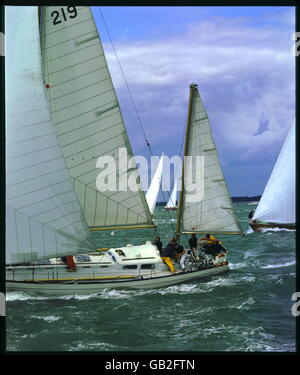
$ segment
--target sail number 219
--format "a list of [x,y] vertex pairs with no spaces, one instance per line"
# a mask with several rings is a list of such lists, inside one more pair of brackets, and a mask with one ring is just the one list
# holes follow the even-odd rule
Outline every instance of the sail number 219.
[[75,6],[69,6],[66,8],[66,12],[64,8],[61,8],[60,11],[56,10],[51,12],[51,18],[55,18],[53,20],[53,25],[55,25],[60,24],[63,20],[67,22],[68,18],[72,18],[70,19],[77,17],[77,11]]

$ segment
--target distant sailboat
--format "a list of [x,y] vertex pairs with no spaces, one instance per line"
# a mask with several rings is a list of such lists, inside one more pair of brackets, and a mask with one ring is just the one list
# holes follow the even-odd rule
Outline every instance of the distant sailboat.
[[176,210],[177,208],[177,197],[178,181],[176,178],[175,180],[172,192],[166,205],[164,208],[167,210]]
[[[31,291],[48,294],[93,293],[105,288],[145,288],[162,287],[221,273],[229,267],[225,264],[213,264],[202,267],[190,259],[189,266],[183,271],[177,263],[175,274],[165,265],[156,246],[149,242],[139,246],[130,245],[98,251],[92,231],[112,231],[124,229],[154,228],[153,219],[140,183],[137,167],[118,164],[117,175],[122,176],[130,171],[131,189],[113,191],[100,189],[96,183],[99,170],[96,163],[100,156],[108,156],[117,161],[121,149],[126,150],[130,158],[132,151],[93,16],[89,7],[62,6],[22,7],[5,7],[6,41],[5,71],[6,117],[6,290]],[[195,116],[193,122],[202,121]]]
[[146,194],[146,198],[149,208],[151,214],[153,214],[155,209],[161,185],[162,175],[163,172],[164,154],[162,154],[155,172],[148,190]]
[[[236,216],[232,202],[226,184],[219,162],[216,147],[212,135],[209,119],[199,94],[198,88],[196,84],[190,85],[190,98],[188,120],[185,141],[184,156],[203,156],[203,162],[199,167],[200,173],[196,174],[203,182],[202,188],[196,203],[192,198],[193,193],[187,192],[184,185],[181,191],[177,212],[177,228],[176,230],[178,237],[181,232],[189,234],[196,233],[231,234],[242,234],[241,228]],[[183,185],[185,182],[185,171],[183,166],[182,179]]]
[[279,155],[255,212],[253,217],[250,223],[250,227],[255,231],[260,231],[264,229],[272,229],[276,228],[281,229],[288,229],[292,230],[296,228],[295,221],[295,121],[291,127],[288,133]]

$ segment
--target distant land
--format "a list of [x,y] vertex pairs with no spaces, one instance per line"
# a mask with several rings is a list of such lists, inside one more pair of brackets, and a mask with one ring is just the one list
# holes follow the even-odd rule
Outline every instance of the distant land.
[[231,197],[232,201],[235,202],[248,202],[252,201],[256,202],[257,201],[258,203],[259,199],[260,201],[261,195],[257,195],[259,196],[250,196],[252,197],[247,196],[235,197]]
[[[259,196],[254,196],[248,197],[250,196],[231,197],[232,201],[235,202],[255,202],[260,200],[261,196],[262,195],[257,195]],[[166,204],[166,202],[157,202],[156,206],[165,206]]]

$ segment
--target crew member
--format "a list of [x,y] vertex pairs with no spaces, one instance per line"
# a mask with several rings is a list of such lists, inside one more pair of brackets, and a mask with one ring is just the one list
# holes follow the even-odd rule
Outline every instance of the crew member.
[[197,238],[195,234],[193,233],[189,239],[189,241],[188,239],[189,245],[192,250],[197,248]]
[[67,271],[70,272],[75,272],[77,270],[76,263],[75,264],[73,256],[64,256],[60,258],[62,259],[61,260],[67,265]]
[[177,245],[177,240],[174,238],[172,238],[168,244],[167,247],[162,250],[161,257],[163,261],[167,264],[171,272],[174,272],[175,270],[172,259],[176,258],[175,257]]
[[163,247],[162,243],[160,239],[161,238],[157,236],[155,239],[154,243],[153,243],[157,248],[159,250],[160,256],[162,253],[162,247]]
[[206,254],[210,254],[214,256],[220,253],[221,252],[225,252],[227,251],[222,245],[221,241],[217,240],[215,237],[210,234],[206,234],[206,236],[198,241],[198,245],[201,240],[203,243],[203,247]]

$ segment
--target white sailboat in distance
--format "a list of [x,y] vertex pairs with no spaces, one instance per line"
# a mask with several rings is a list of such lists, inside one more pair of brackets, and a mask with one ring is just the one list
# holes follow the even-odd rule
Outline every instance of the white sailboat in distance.
[[159,162],[153,177],[148,190],[146,194],[146,198],[149,208],[151,214],[153,214],[154,213],[158,197],[161,185],[163,169],[164,161],[164,153],[160,158]]
[[295,196],[295,121],[294,121],[287,135],[284,143],[263,193],[252,219],[249,224],[254,231],[259,231],[276,228],[279,229],[287,229],[292,230],[296,229],[295,218],[295,211],[296,207]]
[[[153,219],[139,181],[139,174],[135,165],[125,171],[120,165],[117,174],[131,172],[133,189],[118,191],[100,190],[96,184],[98,172],[97,161],[100,156],[110,156],[117,159],[120,147],[127,150],[128,155],[132,157],[132,151],[97,29],[90,8],[83,6],[15,6],[5,7],[6,43],[5,69],[6,119],[6,285],[7,291],[16,290],[43,293],[54,295],[94,293],[104,288],[148,288],[168,286],[224,272],[229,266],[216,259],[212,263],[199,264],[190,256],[184,271],[178,263],[173,273],[164,262],[156,246],[149,241],[144,244],[135,246],[130,245],[99,251],[98,246],[95,242],[94,231],[135,230],[142,228],[154,228]],[[196,111],[192,126],[201,128],[203,124]],[[184,210],[191,209],[183,203]],[[225,207],[224,212],[232,212]]]
[[177,195],[178,183],[178,179],[174,180],[174,185],[171,194],[167,203],[164,209],[169,210],[176,210],[177,208]]

